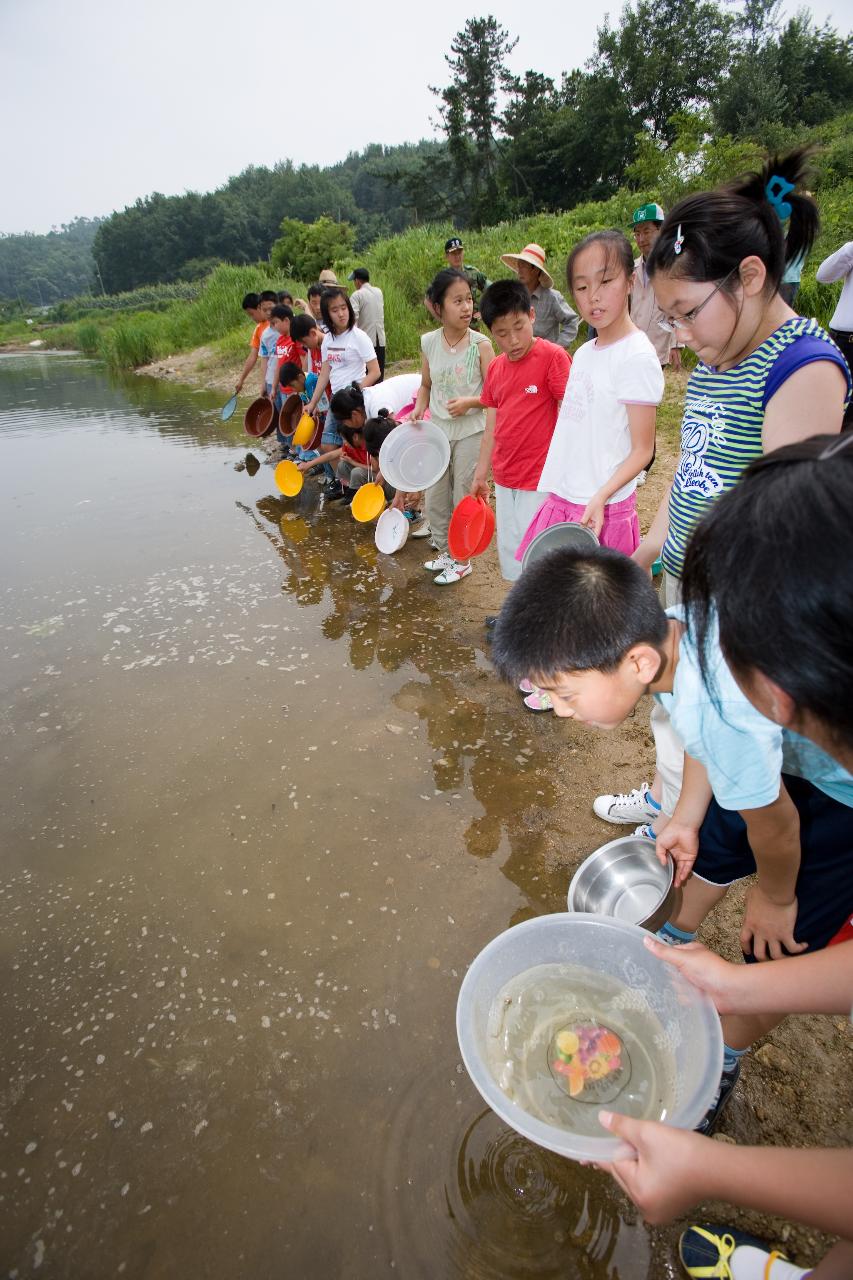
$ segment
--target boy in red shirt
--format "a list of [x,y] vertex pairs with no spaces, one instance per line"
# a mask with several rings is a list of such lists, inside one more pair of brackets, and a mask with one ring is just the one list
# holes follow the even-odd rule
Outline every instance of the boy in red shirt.
[[307,371],[307,351],[291,336],[291,323],[294,317],[292,309],[284,304],[273,306],[270,323],[278,334],[274,355],[271,359],[267,378],[267,382],[271,389],[271,397],[280,401],[279,382],[279,373],[284,363],[292,363]]
[[572,358],[559,346],[533,334],[535,314],[527,288],[518,280],[499,280],[485,290],[480,301],[480,314],[501,353],[490,363],[478,403],[488,409],[486,427],[470,492],[488,499],[488,476],[491,467],[496,493],[497,541],[501,573],[505,580],[513,581],[521,575],[521,565],[514,556],[529,524],[545,497],[537,489],[569,375]]

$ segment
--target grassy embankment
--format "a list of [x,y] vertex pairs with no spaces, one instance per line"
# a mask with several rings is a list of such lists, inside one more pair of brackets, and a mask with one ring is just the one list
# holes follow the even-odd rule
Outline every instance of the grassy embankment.
[[[156,286],[108,299],[94,299],[60,304],[57,316],[28,326],[22,319],[0,325],[0,343],[21,344],[41,337],[49,347],[70,348],[101,356],[114,368],[135,368],[204,345],[211,346],[210,364],[238,363],[247,348],[247,325],[239,307],[244,293],[261,288],[287,289],[304,297],[305,283],[276,277],[265,264],[242,267],[220,266],[201,284]],[[425,287],[443,263],[443,242],[455,230],[450,223],[415,228],[397,236],[377,241],[357,259],[333,264],[341,280],[354,265],[366,265],[384,293],[388,352],[391,360],[418,359],[420,334],[429,326],[422,302]],[[559,288],[561,269],[570,248],[589,231],[615,226],[627,229],[639,196],[625,190],[607,201],[583,204],[565,214],[532,216],[465,233],[465,258],[492,279],[509,274],[499,257],[533,240],[545,247]],[[819,179],[816,191],[822,222],[821,235],[807,263],[797,308],[827,324],[840,288],[817,285],[813,273],[822,259],[851,237],[849,210],[853,207],[853,163],[843,142],[832,141],[818,160]]]

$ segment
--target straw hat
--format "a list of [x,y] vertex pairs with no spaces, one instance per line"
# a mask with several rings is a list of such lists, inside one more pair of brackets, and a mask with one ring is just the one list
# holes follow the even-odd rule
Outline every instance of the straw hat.
[[320,272],[318,280],[319,283],[327,287],[335,287],[339,285],[335,272],[330,269],[325,269]]
[[548,288],[553,288],[553,279],[545,268],[546,257],[545,252],[537,243],[529,243],[519,254],[506,254],[501,256],[501,261],[517,274],[517,263],[522,260],[540,270],[543,284]]

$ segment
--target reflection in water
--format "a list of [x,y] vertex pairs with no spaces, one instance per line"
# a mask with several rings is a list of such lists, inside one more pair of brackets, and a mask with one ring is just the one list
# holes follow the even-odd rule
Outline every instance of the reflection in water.
[[[390,1254],[404,1274],[418,1277],[457,1276],[472,1280],[524,1280],[528,1277],[556,1280],[627,1280],[647,1275],[651,1257],[647,1234],[641,1223],[627,1220],[624,1200],[606,1175],[592,1169],[585,1169],[534,1145],[507,1128],[468,1088],[467,1079],[459,1082],[451,1142],[424,1140],[423,1113],[439,1116],[444,1088],[440,1073],[426,1070],[397,1095],[389,1123],[379,1194],[382,1201],[382,1222]],[[444,1221],[446,1231],[426,1236],[423,1230],[423,1216]]]
[[565,885],[541,870],[553,799],[547,739],[493,681],[484,651],[420,569],[418,555],[380,556],[372,535],[308,484],[294,501],[276,495],[269,466],[235,473],[246,439],[218,422],[219,398],[140,379],[109,379],[89,360],[0,359],[0,535],[4,544],[0,722],[6,802],[0,812],[0,997],[5,1011],[0,1053],[0,1257],[16,1276],[179,1278],[427,1277],[552,1275],[643,1280],[648,1240],[601,1177],[529,1147],[482,1108],[459,1063],[453,1013],[463,968],[494,933],[524,915],[558,908]]

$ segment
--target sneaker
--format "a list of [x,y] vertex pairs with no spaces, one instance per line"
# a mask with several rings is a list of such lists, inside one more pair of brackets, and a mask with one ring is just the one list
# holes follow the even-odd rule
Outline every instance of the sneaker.
[[437,585],[449,585],[460,580],[469,575],[472,571],[472,567],[470,563],[461,563],[449,558],[450,563],[434,580]]
[[638,475],[636,479],[636,483],[637,487],[642,486],[646,483],[647,475],[647,471],[643,469]]
[[[691,1277],[720,1277],[742,1275],[777,1277],[778,1271],[773,1267],[774,1259],[787,1261],[782,1253],[771,1253],[765,1243],[730,1226],[721,1227],[713,1224],[691,1224],[679,1239],[679,1257],[687,1275]],[[798,1271],[793,1273],[805,1276],[806,1272]],[[787,1269],[783,1274],[791,1275],[792,1271]]]
[[[403,514],[406,520],[411,523],[414,523],[422,520],[422,514],[421,512],[409,509],[404,509]],[[419,534],[417,536],[423,536],[425,535]]]
[[733,1070],[723,1070],[715,1101],[695,1128],[695,1132],[708,1136],[713,1134],[737,1084],[741,1070],[741,1060],[737,1059]]
[[447,552],[441,552],[434,558],[425,562],[423,566],[428,572],[437,573],[442,572],[454,565],[455,561]]
[[637,826],[631,834],[635,837],[655,840],[656,836],[651,825],[647,823]]
[[336,479],[328,485],[325,495],[328,501],[335,501],[343,499],[345,495],[344,487],[339,480]]
[[607,794],[596,797],[593,804],[594,813],[601,819],[614,824],[632,824],[641,821],[654,821],[661,811],[647,801],[648,785],[645,781],[641,786],[626,794]]
[[426,521],[418,527],[410,532],[409,536],[414,539],[425,538],[430,537],[432,532],[429,523]]
[[533,712],[549,712],[553,710],[553,703],[548,693],[534,686],[533,690],[528,696],[524,697],[523,702],[526,708]]

